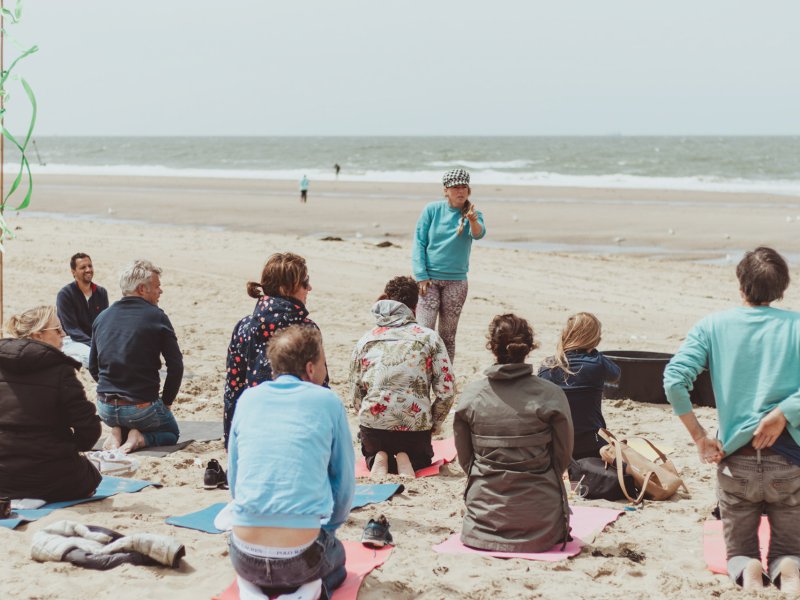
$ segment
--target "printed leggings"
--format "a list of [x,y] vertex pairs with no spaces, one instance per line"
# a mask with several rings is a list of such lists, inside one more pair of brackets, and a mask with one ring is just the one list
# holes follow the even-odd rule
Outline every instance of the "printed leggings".
[[451,281],[439,280],[429,280],[429,285],[425,295],[420,295],[416,315],[418,324],[434,330],[438,316],[438,331],[443,340],[452,363],[455,358],[455,341],[460,315],[467,296],[468,288],[468,280],[455,280]]

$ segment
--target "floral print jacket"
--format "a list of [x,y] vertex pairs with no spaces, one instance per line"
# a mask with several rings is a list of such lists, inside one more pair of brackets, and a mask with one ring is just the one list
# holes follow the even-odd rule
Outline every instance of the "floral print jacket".
[[[418,325],[411,309],[399,302],[391,300],[380,300],[373,306],[372,311],[378,325],[361,338],[354,349],[349,376],[350,396],[359,415],[360,425],[374,429],[404,431],[425,431],[439,428],[447,416],[455,398],[455,381],[447,351],[442,340],[436,332]],[[429,400],[432,390],[434,401]]]
[[258,299],[252,314],[246,316],[239,321],[234,328],[228,349],[226,363],[226,378],[224,390],[224,434],[226,448],[232,420],[238,398],[247,387],[255,386],[272,378],[272,370],[267,355],[267,346],[271,335],[277,331],[294,324],[306,324],[317,328],[315,323],[308,318],[308,310],[299,300],[280,296],[263,296]]

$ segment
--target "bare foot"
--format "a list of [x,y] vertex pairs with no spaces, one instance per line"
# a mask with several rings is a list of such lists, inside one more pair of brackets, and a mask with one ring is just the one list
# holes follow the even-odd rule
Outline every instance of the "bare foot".
[[126,454],[145,447],[146,446],[146,442],[141,432],[135,429],[131,429],[128,434],[126,442],[119,447],[120,451]]
[[409,456],[405,452],[401,452],[396,455],[396,459],[398,468],[398,473],[401,477],[414,478],[416,477],[415,472],[411,463]]
[[779,565],[781,584],[780,588],[784,595],[789,595],[794,598],[800,597],[800,570],[797,563],[792,558],[784,558]]
[[113,450],[117,449],[121,446],[122,442],[122,431],[120,427],[113,427],[110,433],[105,440],[103,446],[102,450]]
[[762,566],[761,561],[756,559],[751,559],[746,566],[743,572],[742,579],[742,586],[745,591],[754,591],[763,589]]
[[371,478],[376,478],[386,476],[388,473],[388,456],[386,452],[380,451],[375,456],[372,468],[370,474]]

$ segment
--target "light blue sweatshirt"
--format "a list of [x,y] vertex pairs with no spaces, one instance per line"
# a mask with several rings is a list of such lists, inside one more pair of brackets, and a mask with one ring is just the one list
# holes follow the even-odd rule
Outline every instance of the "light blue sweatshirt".
[[689,393],[697,376],[705,366],[709,368],[719,416],[719,435],[725,453],[729,455],[750,442],[761,419],[774,408],[780,407],[787,420],[787,430],[796,443],[800,443],[800,313],[768,307],[740,307],[705,317],[693,327],[678,352],[666,367],[664,375],[664,385],[667,397],[676,415],[684,415],[692,410]]
[[469,258],[473,239],[482,239],[486,232],[482,212],[476,210],[481,228],[480,236],[473,238],[468,219],[465,223],[461,235],[457,234],[460,221],[462,217],[460,209],[451,208],[446,200],[429,203],[423,210],[417,223],[412,258],[412,269],[414,277],[417,281],[430,280],[466,280],[469,267]]
[[238,401],[231,428],[229,443],[229,484],[233,499],[232,522],[235,526],[258,527],[310,528],[322,527],[333,532],[346,520],[351,507],[355,486],[353,445],[344,407],[339,398],[330,390],[299,379],[291,375],[282,375],[275,379],[247,389]]

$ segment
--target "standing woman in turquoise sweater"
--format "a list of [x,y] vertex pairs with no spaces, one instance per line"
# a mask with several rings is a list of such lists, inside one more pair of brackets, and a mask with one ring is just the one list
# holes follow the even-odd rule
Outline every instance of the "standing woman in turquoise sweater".
[[438,318],[438,331],[446,346],[451,362],[455,360],[455,338],[461,311],[468,292],[467,276],[472,241],[483,238],[486,232],[482,213],[476,210],[470,200],[470,174],[462,169],[455,169],[444,173],[443,180],[445,200],[430,203],[424,208],[416,226],[415,240],[412,261],[413,274],[418,283],[420,296],[416,314],[418,324],[434,330]]

